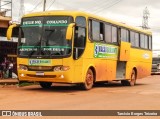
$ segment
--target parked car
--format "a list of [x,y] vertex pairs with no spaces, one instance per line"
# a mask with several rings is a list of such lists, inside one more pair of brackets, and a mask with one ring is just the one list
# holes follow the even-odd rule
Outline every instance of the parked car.
[[152,62],[152,70],[151,74],[160,74],[160,57],[153,57]]

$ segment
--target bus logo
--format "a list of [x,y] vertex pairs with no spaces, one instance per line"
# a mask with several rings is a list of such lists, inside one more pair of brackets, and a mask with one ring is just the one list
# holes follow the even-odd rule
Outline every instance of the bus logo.
[[144,60],[145,59],[149,59],[150,57],[150,55],[146,53],[144,54],[143,55]]
[[47,66],[51,65],[51,60],[49,59],[29,59],[29,65],[36,66],[46,66],[47,64]]
[[118,48],[114,46],[108,45],[107,44],[95,43],[94,52],[94,57],[97,58],[117,58],[118,54]]

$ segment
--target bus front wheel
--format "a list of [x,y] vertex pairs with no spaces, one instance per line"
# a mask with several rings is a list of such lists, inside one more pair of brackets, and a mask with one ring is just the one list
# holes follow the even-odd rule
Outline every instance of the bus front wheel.
[[121,84],[125,86],[134,86],[136,83],[136,71],[133,69],[131,73],[131,76],[129,80],[121,80]]
[[86,74],[85,81],[82,85],[82,87],[84,90],[88,90],[92,88],[94,83],[94,75],[92,70],[90,69],[89,68]]
[[50,82],[39,82],[40,86],[45,89],[51,88],[52,83]]

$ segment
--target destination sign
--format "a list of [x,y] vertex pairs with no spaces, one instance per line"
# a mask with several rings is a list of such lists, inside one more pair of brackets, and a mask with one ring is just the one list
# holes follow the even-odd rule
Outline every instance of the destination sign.
[[47,19],[46,24],[68,24],[68,21],[66,20],[48,20]]
[[69,18],[68,20],[69,17],[31,17],[33,18],[29,17],[31,18],[23,18],[22,25],[22,27],[33,26],[43,26],[41,25],[48,26],[48,25],[55,26],[53,25],[58,26],[63,26],[64,25],[65,26],[69,24],[70,22]]
[[34,21],[23,21],[23,25],[29,25],[38,24],[42,24],[42,21],[38,20]]
[[[49,24],[68,24],[68,21],[66,20],[48,20],[44,22],[44,25]],[[42,21],[25,21],[24,20],[23,25],[42,25]]]

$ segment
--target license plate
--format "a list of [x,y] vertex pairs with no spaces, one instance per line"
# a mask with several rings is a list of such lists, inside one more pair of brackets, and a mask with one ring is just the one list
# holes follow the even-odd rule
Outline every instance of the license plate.
[[36,72],[36,75],[40,76],[44,76],[44,72]]

